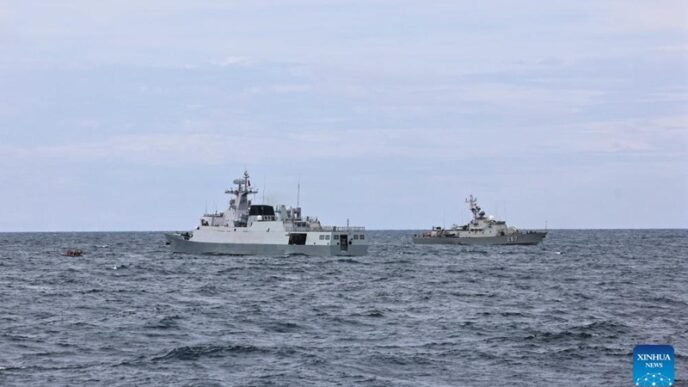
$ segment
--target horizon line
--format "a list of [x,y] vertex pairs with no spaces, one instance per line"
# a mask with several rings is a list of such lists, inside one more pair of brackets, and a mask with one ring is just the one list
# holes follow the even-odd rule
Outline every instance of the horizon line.
[[[163,233],[176,232],[181,230],[33,230],[21,231],[11,230],[13,231],[0,230],[0,234],[40,233]],[[561,228],[519,228],[520,230],[531,231],[606,231],[651,230],[688,230],[688,227],[654,228],[655,227],[609,228],[602,227],[592,228],[568,228],[565,227]],[[411,228],[407,229],[375,228],[367,229],[366,227],[365,231],[420,231],[427,230],[427,228]]]

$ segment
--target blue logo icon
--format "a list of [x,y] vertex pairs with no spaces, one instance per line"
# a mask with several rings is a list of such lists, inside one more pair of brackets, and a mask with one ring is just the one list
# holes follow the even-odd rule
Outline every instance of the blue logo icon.
[[634,348],[633,355],[633,382],[635,386],[647,386],[651,387],[670,386],[674,385],[674,348],[670,345],[638,345]]

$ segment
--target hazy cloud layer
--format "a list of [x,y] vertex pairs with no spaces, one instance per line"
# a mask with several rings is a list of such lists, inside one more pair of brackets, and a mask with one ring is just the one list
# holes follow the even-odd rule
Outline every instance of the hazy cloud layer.
[[687,227],[688,221],[688,6],[684,1],[527,2],[493,1],[477,3],[397,1],[148,1],[143,4],[112,1],[0,2],[0,185],[1,230],[104,229],[168,229],[190,227],[208,201],[224,206],[223,188],[246,167],[269,188],[266,201],[293,201],[295,181],[302,180],[305,209],[326,221],[343,223],[346,218],[375,228],[418,228],[466,221],[463,197],[477,193],[485,208],[517,225],[563,227]]

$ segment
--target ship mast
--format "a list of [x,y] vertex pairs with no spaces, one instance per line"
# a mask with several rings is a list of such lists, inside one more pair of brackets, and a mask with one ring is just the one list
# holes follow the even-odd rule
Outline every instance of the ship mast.
[[225,194],[231,194],[235,195],[235,199],[230,200],[230,208],[237,210],[240,213],[247,212],[250,204],[248,197],[249,194],[257,194],[259,190],[251,188],[250,177],[247,171],[245,171],[243,177],[235,179],[233,182],[236,186],[235,188],[225,190]]
[[472,194],[464,201],[469,204],[469,207],[474,217],[474,219],[479,219],[485,216],[485,212],[481,210],[477,203],[477,197],[474,197]]
[[226,194],[233,194],[237,195],[242,194],[246,195],[251,194],[257,194],[259,190],[251,188],[250,177],[247,171],[245,171],[243,177],[235,179],[233,182],[238,187],[231,189],[224,190]]

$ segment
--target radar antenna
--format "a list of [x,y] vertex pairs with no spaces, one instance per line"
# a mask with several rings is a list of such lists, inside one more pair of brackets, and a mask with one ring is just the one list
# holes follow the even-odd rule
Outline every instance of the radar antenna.
[[477,202],[477,197],[474,197],[472,194],[464,201],[469,204],[469,207],[475,219],[478,219],[484,216],[485,214],[478,205]]

